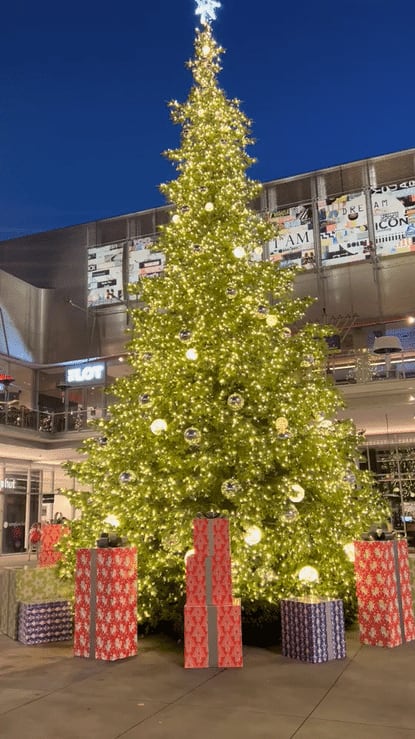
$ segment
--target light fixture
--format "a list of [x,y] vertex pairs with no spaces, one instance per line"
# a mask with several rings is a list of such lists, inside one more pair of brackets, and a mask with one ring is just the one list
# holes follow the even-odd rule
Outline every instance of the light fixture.
[[391,369],[391,354],[397,353],[401,353],[403,350],[401,342],[398,336],[381,336],[375,338],[373,349],[373,353],[380,354],[385,356],[385,361],[386,377],[388,377]]

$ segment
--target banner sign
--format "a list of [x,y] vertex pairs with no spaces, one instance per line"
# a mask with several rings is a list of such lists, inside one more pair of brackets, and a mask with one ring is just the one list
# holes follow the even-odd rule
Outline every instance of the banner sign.
[[415,250],[415,182],[412,181],[388,186],[374,190],[371,195],[376,237],[376,246],[378,255],[383,256]]
[[96,247],[88,248],[88,307],[110,304],[118,301],[123,300],[123,244],[119,243]]
[[152,251],[156,239],[149,237],[135,238],[129,248],[129,255],[128,282],[133,283],[138,282],[140,278],[147,276],[153,277],[159,274],[163,271],[165,264],[165,255],[161,252]]
[[320,200],[318,203],[319,213],[322,266],[328,266],[365,260],[370,254],[369,240],[365,194],[362,192],[340,196],[335,199]]
[[279,262],[279,266],[283,267],[294,266],[299,266],[310,269],[315,266],[312,214],[311,204],[301,204],[283,210],[272,212],[268,215],[268,220],[275,224],[278,229],[277,236],[268,243],[271,261]]

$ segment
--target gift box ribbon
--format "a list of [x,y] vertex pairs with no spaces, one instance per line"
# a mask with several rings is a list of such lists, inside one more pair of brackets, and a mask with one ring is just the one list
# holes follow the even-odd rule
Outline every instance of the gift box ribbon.
[[97,594],[97,550],[92,548],[90,555],[90,618],[89,631],[90,653],[91,657],[95,657],[96,643],[96,616]]
[[399,542],[394,540],[393,545],[393,549],[394,567],[396,584],[398,609],[400,626],[402,641],[406,643],[405,626],[405,622],[403,610],[402,597],[401,582],[399,562]]
[[218,640],[217,617],[217,606],[211,606],[207,605],[207,619],[208,641],[208,662],[209,666],[217,666],[218,660]]
[[336,653],[334,647],[334,635],[332,619],[332,605],[330,601],[325,602],[325,614],[327,637],[327,645],[328,659],[332,660],[336,659]]

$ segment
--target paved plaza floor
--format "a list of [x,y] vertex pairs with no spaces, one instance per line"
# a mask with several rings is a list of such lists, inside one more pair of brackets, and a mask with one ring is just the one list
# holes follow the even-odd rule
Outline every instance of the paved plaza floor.
[[137,656],[121,661],[109,663],[73,657],[72,644],[66,643],[27,647],[0,634],[0,738],[10,739],[188,739],[316,739],[415,739],[415,641],[393,649],[360,646],[357,628],[347,632],[347,658],[318,665],[305,664],[283,657],[278,649],[244,648],[244,668],[238,669],[184,670],[183,665],[183,646],[165,637],[140,637]]

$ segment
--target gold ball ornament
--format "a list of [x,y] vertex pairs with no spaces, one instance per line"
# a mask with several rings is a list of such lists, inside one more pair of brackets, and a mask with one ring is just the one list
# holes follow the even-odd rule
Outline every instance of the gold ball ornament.
[[241,490],[241,486],[238,480],[233,478],[226,480],[222,483],[221,488],[222,493],[228,498],[232,498],[236,496]]
[[257,318],[262,319],[266,319],[267,313],[268,313],[268,309],[267,306],[263,305],[259,305],[261,306],[258,306],[256,313]]
[[295,505],[289,505],[284,511],[282,515],[283,520],[288,523],[292,523],[293,522],[298,518],[299,514],[299,512]]
[[190,445],[196,445],[200,443],[201,437],[201,432],[197,429],[193,427],[188,427],[184,432],[184,438],[186,442]]
[[125,471],[120,474],[118,479],[121,484],[125,484],[133,482],[136,480],[136,476],[134,472],[130,471]]
[[191,337],[192,336],[192,332],[188,329],[184,329],[179,332],[179,339],[184,342],[188,341]]
[[233,393],[228,397],[227,402],[228,406],[233,410],[238,411],[242,409],[244,405],[245,402],[243,397],[238,393]]
[[287,431],[288,427],[288,422],[287,418],[283,417],[279,417],[275,420],[274,425],[278,433],[284,433]]

